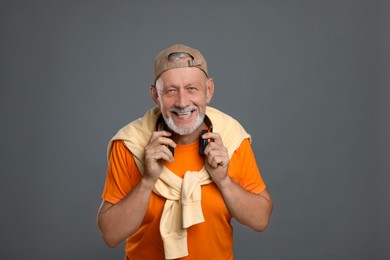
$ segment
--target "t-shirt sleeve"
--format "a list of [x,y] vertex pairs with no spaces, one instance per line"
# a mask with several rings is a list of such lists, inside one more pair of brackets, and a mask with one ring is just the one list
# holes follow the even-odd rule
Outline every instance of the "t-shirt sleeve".
[[246,190],[257,194],[261,192],[266,189],[266,185],[263,180],[254,155],[252,148],[248,139],[245,139],[241,144],[239,148],[235,151],[231,159],[228,171],[230,176],[242,187]]
[[124,198],[128,194],[138,181],[141,176],[136,165],[133,157],[131,153],[123,143],[122,141],[114,141],[109,155],[108,165],[105,185],[103,190],[102,197],[105,201],[115,204]]

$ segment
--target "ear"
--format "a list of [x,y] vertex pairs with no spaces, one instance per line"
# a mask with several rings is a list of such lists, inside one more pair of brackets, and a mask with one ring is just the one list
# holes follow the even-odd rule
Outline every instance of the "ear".
[[159,98],[158,97],[158,93],[157,89],[155,85],[151,85],[150,89],[150,93],[151,97],[155,103],[159,106],[160,106]]
[[213,96],[214,92],[214,82],[212,78],[208,78],[206,84],[207,88],[206,99],[207,103],[211,103],[210,102]]

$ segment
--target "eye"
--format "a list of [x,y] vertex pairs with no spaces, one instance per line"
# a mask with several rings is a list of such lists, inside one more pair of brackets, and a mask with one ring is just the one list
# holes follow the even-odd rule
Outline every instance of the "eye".
[[177,89],[173,88],[169,88],[167,90],[166,88],[165,94],[167,95],[171,95],[169,96],[174,95],[177,93]]
[[197,91],[198,89],[198,88],[194,86],[191,86],[186,89],[191,93],[193,93]]

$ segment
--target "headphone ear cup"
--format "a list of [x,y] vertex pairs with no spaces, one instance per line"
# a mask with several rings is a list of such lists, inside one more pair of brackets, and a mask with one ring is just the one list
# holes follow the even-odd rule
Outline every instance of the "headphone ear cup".
[[170,146],[168,146],[168,148],[171,152],[174,157],[174,148]]
[[[209,139],[204,139],[201,137],[200,136],[199,145],[199,151],[200,155],[204,156],[204,151],[209,142]],[[206,133],[208,133],[208,131],[207,130],[202,130],[201,135],[201,136]]]

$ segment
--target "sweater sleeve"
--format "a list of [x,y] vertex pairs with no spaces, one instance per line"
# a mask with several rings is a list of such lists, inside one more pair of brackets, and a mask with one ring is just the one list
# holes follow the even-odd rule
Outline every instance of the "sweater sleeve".
[[229,174],[240,186],[249,191],[257,194],[265,190],[266,186],[261,175],[251,146],[248,139],[245,139],[241,144],[239,148],[235,151],[231,159],[228,171]]
[[109,154],[108,166],[106,176],[106,180],[102,195],[102,198],[106,201],[115,204],[124,198],[131,190],[139,180],[141,176],[136,165],[133,157],[130,151],[125,146],[122,141],[114,141],[111,150]]

